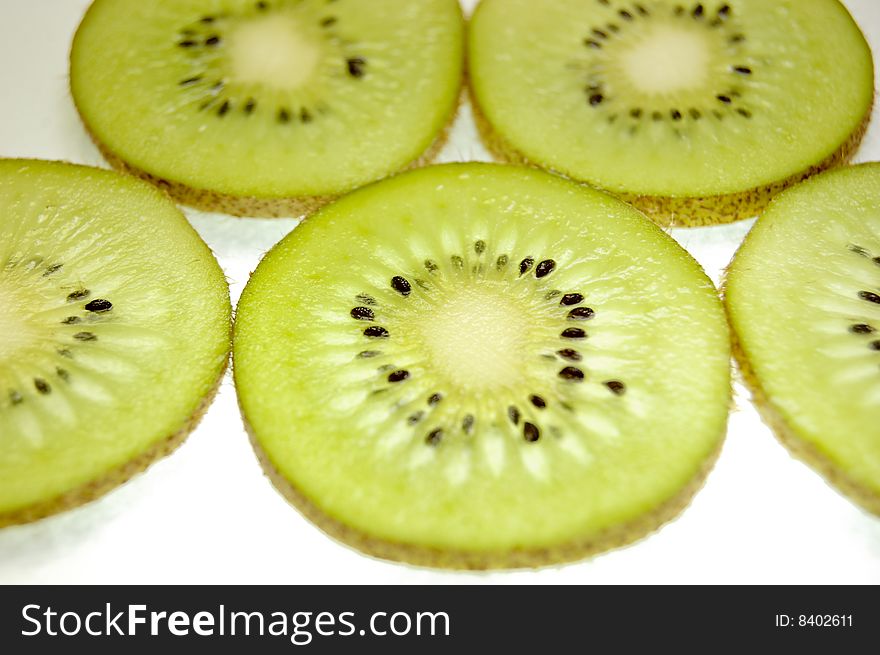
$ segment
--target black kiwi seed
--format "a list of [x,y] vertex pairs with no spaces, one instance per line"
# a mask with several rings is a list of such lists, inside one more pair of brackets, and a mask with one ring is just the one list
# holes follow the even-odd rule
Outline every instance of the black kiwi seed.
[[201,22],[205,24],[210,24],[214,22],[216,17],[212,16],[205,16],[200,19],[200,23]]
[[386,328],[379,326],[370,326],[363,331],[364,336],[371,338],[387,338],[391,335]]
[[607,33],[599,29],[593,29],[592,32],[595,36],[601,39],[607,39],[608,37]]
[[506,255],[502,255],[497,258],[496,265],[497,270],[500,271],[504,269],[507,265],[509,261],[509,257]]
[[648,16],[649,12],[643,5],[639,4],[634,5],[639,14],[643,16]]
[[475,417],[469,414],[464,417],[462,423],[462,427],[465,432],[469,434],[471,433],[475,422]]
[[880,256],[876,257],[874,257],[872,261],[876,264],[879,265],[880,265]]
[[24,399],[20,392],[16,391],[9,391],[9,398],[12,405],[20,405]]
[[866,257],[870,256],[868,250],[861,246],[853,244],[849,244],[848,249],[854,253]]
[[585,376],[583,371],[575,367],[565,367],[559,371],[558,375],[563,379],[571,381],[579,382],[583,380]]
[[615,380],[611,380],[604,383],[607,388],[613,393],[618,396],[622,395],[626,392],[626,388],[625,384],[619,381]]
[[737,108],[737,113],[746,118],[750,118],[752,117],[752,113],[748,110],[743,108]]
[[336,21],[339,20],[335,17],[328,17],[321,20],[320,25],[323,27],[329,27],[333,25],[338,22]]
[[94,333],[88,332],[79,332],[72,337],[76,340],[83,342],[90,342],[97,341],[98,337]]
[[860,291],[858,295],[860,299],[876,304],[880,304],[880,295],[873,292],[867,291]]
[[539,440],[540,436],[540,432],[538,428],[533,424],[529,422],[526,422],[523,427],[523,435],[524,439],[528,442],[533,443]]
[[426,438],[426,443],[430,445],[437,445],[441,441],[443,434],[443,429],[437,428],[429,433]]
[[550,274],[555,270],[556,266],[556,262],[553,260],[544,260],[537,265],[536,269],[535,274],[537,278],[542,278]]
[[414,425],[421,421],[425,414],[424,411],[419,411],[407,417],[407,423],[410,425]]
[[366,307],[354,307],[350,313],[351,317],[357,320],[368,321],[374,320],[375,316],[374,312],[370,309]]
[[216,35],[212,35],[204,41],[206,46],[214,46],[218,45],[221,41],[220,37]]
[[366,64],[366,60],[359,57],[347,59],[347,69],[350,76],[354,78],[362,78],[365,74],[364,68]]
[[429,406],[435,406],[442,401],[443,397],[441,393],[434,393],[429,397],[427,401]]
[[302,123],[310,123],[313,119],[312,115],[306,108],[302,108],[300,112],[300,119]]
[[84,309],[90,312],[97,313],[104,313],[109,311],[114,307],[110,301],[103,299],[95,299],[85,305]]
[[577,328],[567,328],[561,333],[561,337],[567,339],[583,339],[587,337],[586,333],[583,329]]
[[404,278],[400,276],[394,276],[391,280],[391,285],[393,289],[399,293],[404,296],[410,295],[411,291],[411,286],[409,282]]
[[850,327],[850,331],[855,334],[869,334],[873,333],[877,330],[871,326],[867,324],[855,324]]
[[406,370],[398,370],[393,372],[388,375],[388,381],[391,383],[396,383],[401,382],[406,380],[410,377],[410,373]]
[[589,320],[593,318],[596,312],[591,308],[587,307],[577,307],[569,311],[568,318],[572,320]]
[[717,100],[725,104],[730,104],[732,103],[732,99],[728,95],[720,94],[716,96]]
[[600,93],[594,93],[589,96],[589,104],[594,107],[600,105],[604,100],[604,96]]
[[278,109],[277,118],[279,122],[285,124],[290,122],[290,114],[289,110],[285,108]]
[[357,357],[363,359],[374,358],[381,355],[381,351],[371,350],[366,350],[358,353]]
[[582,355],[577,351],[573,349],[562,349],[556,352],[562,358],[571,361],[579,361],[582,359]]
[[190,48],[196,46],[197,44],[196,42],[190,39],[187,39],[182,41],[178,42],[178,46],[184,48]]
[[378,303],[373,297],[367,294],[361,293],[356,296],[356,300],[366,305],[374,306]]
[[83,320],[79,317],[75,316],[69,316],[61,321],[62,324],[69,325],[78,324]]
[[533,406],[539,409],[544,409],[547,405],[546,401],[541,397],[537,395],[531,395],[529,399]]
[[734,72],[744,75],[751,75],[752,73],[751,68],[744,66],[734,66],[733,69]]
[[691,108],[689,111],[690,116],[695,120],[699,120],[700,119],[702,115],[700,111],[699,110],[695,108]]
[[729,5],[725,4],[718,9],[717,14],[718,17],[723,19],[728,18],[731,12],[731,8]]
[[878,341],[873,341],[869,346],[872,350],[876,351],[880,351],[880,340],[876,340]]
[[203,78],[200,76],[191,77],[180,81],[179,85],[184,87],[191,86],[200,82]]
[[44,395],[51,393],[51,388],[49,384],[44,380],[40,378],[35,378],[34,383],[35,389],[40,393]]
[[82,289],[69,293],[66,299],[70,302],[81,300],[89,296],[91,292],[86,289]]
[[253,98],[249,98],[244,105],[243,109],[245,113],[249,115],[252,114],[256,107],[257,103]]
[[630,116],[633,118],[637,119],[641,118],[643,112],[641,108],[635,108],[630,110]]
[[697,4],[694,8],[692,12],[692,16],[695,18],[701,18],[704,14],[704,8],[702,4]]
[[601,49],[602,47],[601,43],[593,39],[584,39],[584,45],[595,49]]
[[745,41],[745,36],[742,34],[736,34],[732,36],[731,36],[729,40],[729,42],[733,44],[738,43]]
[[531,269],[535,262],[534,258],[528,257],[520,261],[519,270],[521,276],[526,274]]
[[69,381],[70,375],[67,370],[60,367],[56,367],[56,373],[61,380],[65,381]]
[[476,254],[480,255],[486,250],[486,244],[484,240],[479,240],[474,243],[474,250]]
[[463,258],[457,255],[452,255],[450,258],[451,262],[455,268],[460,269],[458,270],[463,270],[464,266],[464,262]]
[[520,413],[518,409],[514,406],[510,406],[508,409],[508,416],[510,420],[514,425],[518,425],[520,420]]
[[623,9],[618,12],[621,17],[625,20],[630,21],[633,19],[633,15],[628,11]]
[[265,11],[268,7],[268,3],[262,0],[260,0],[255,5],[257,10],[261,11]]

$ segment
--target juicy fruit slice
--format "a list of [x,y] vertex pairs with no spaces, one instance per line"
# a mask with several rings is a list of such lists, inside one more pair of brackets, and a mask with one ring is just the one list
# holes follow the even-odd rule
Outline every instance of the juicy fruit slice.
[[463,22],[456,0],[374,0],[366,3],[353,0],[155,0],[95,0],[75,37],[71,58],[71,88],[86,127],[111,161],[162,183],[181,201],[240,214],[279,214],[295,212],[327,196],[332,196],[403,169],[429,151],[457,107],[463,64]]
[[880,513],[880,291],[880,164],[867,164],[826,173],[781,195],[758,221],[733,262],[726,285],[726,303],[739,344],[738,358],[758,403],[770,425],[793,452],[818,469],[834,485],[874,513]]
[[471,23],[469,52],[470,80],[490,145],[505,157],[529,161],[619,194],[661,223],[690,225],[729,221],[755,215],[774,193],[818,170],[845,161],[856,148],[867,124],[873,99],[873,66],[869,47],[847,11],[837,0],[733,0],[685,3],[674,1],[564,0],[542,3],[539,12],[531,0],[483,0]]
[[545,564],[574,558],[639,537],[679,511],[703,478],[725,430],[729,392],[729,344],[726,323],[715,290],[694,261],[656,226],[618,200],[541,172],[502,166],[464,163],[408,173],[351,194],[307,220],[268,254],[249,282],[238,308],[234,351],[236,380],[241,405],[263,463],[280,489],[330,534],[378,556],[437,566],[482,568]]
[[229,346],[230,308],[228,290],[222,271],[202,241],[167,197],[143,182],[106,171],[58,163],[0,159],[0,307],[0,442],[0,526],[29,521],[88,501],[120,483],[178,444],[197,420],[226,365]]

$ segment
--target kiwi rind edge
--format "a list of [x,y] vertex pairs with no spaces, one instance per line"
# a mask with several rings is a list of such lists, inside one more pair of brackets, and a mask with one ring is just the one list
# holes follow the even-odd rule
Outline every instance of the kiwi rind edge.
[[[753,217],[761,213],[775,196],[787,188],[823,171],[847,164],[856,152],[867,130],[872,114],[874,99],[871,103],[858,126],[838,149],[821,162],[782,180],[736,193],[697,197],[650,196],[606,191],[639,209],[659,225],[667,227],[696,227],[729,223]],[[520,164],[550,171],[583,184],[588,182],[572,178],[568,175],[528,159],[495,130],[481,109],[469,77],[467,85],[475,122],[482,141],[493,156],[503,162]]]
[[723,291],[725,308],[731,328],[732,351],[740,372],[742,381],[752,394],[752,401],[763,421],[771,430],[777,439],[789,452],[792,456],[806,464],[821,475],[826,481],[854,503],[871,513],[880,516],[880,493],[851,478],[826,454],[817,446],[801,438],[788,424],[772,402],[763,387],[752,365],[736,331],[731,309],[726,298],[726,279]]
[[197,426],[212,403],[223,381],[228,363],[227,357],[212,389],[200,402],[196,409],[179,430],[160,440],[149,448],[121,465],[86,483],[51,499],[0,514],[0,529],[11,526],[32,523],[78,507],[94,501],[143,472],[154,463],[173,453]]
[[653,510],[627,523],[613,527],[597,535],[544,548],[530,548],[499,551],[469,551],[434,548],[383,540],[360,531],[333,518],[325,513],[275,467],[267,453],[260,446],[239,401],[246,430],[261,467],[278,492],[306,518],[334,540],[372,557],[426,568],[471,571],[506,569],[533,569],[578,561],[609,550],[627,546],[655,532],[682,513],[703,485],[719,456],[725,439],[727,422],[714,450],[703,462],[691,481],[672,497],[662,502]]

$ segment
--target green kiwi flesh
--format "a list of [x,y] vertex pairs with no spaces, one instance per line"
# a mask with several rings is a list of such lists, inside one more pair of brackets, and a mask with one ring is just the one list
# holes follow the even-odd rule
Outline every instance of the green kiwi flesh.
[[113,172],[60,163],[23,160],[0,160],[0,335],[0,527],[35,520],[89,501],[132,476],[181,442],[206,407],[225,368],[229,351],[231,310],[225,278],[214,257],[170,199],[143,181]]
[[458,105],[462,75],[464,25],[457,0],[335,0],[154,0],[95,0],[77,31],[71,54],[71,92],[86,128],[110,163],[164,187],[180,202],[239,215],[296,215],[326,202],[329,198],[421,162],[435,154]]
[[573,559],[639,538],[679,512],[701,484],[725,433],[730,391],[729,337],[723,309],[712,284],[686,251],[640,213],[614,198],[533,169],[487,164],[453,164],[412,171],[354,192],[310,217],[270,251],[249,280],[237,310],[234,345],[234,373],[242,411],[260,460],[279,489],[326,532],[373,555],[430,566],[475,569],[542,565]]
[[705,2],[666,0],[556,0],[538,5],[530,0],[483,0],[473,16],[469,37],[469,79],[481,130],[490,148],[506,160],[530,163],[607,190],[635,205],[661,224],[688,226],[727,222],[755,215],[781,190],[819,171],[846,162],[859,145],[868,122],[875,92],[871,52],[856,23],[838,0],[716,0]]
[[746,378],[765,417],[782,441],[797,455],[819,470],[831,483],[870,511],[880,515],[880,266],[880,164],[873,163],[827,172],[778,196],[755,225],[731,265],[726,283],[726,305],[737,339],[737,355]]

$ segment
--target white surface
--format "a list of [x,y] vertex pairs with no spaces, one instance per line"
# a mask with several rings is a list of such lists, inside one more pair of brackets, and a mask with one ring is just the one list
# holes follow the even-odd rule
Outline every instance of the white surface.
[[[370,559],[330,540],[289,506],[262,475],[242,428],[231,380],[227,378],[217,399],[200,426],[177,453],[98,502],[37,524],[0,530],[0,583],[678,583],[880,583],[880,521],[855,508],[808,468],[790,458],[759,419],[741,386],[737,386],[737,408],[731,416],[729,436],[716,469],[685,514],[655,535],[635,545],[581,563],[533,572],[466,574],[427,571]],[[67,90],[67,55],[71,38],[89,0],[0,0],[0,156],[50,158],[104,166],[80,125]],[[189,211],[192,222],[215,251],[230,280],[234,302],[264,252],[296,225],[291,220],[244,220]],[[699,259],[716,280],[751,223],[673,233]],[[478,144],[469,111],[464,109],[441,160],[488,159]],[[880,1],[848,0],[849,7],[878,53],[880,49]],[[880,160],[880,124],[876,117],[857,159]]]

